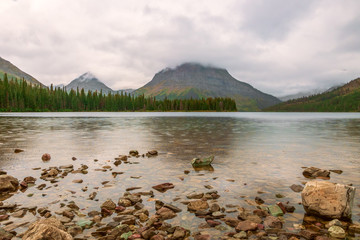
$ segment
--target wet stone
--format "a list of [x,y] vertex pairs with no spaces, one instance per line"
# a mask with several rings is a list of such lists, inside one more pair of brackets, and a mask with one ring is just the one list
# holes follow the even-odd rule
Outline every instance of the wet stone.
[[115,210],[116,206],[116,204],[110,199],[106,200],[101,206],[102,210],[104,207],[104,209],[111,210]]
[[174,185],[171,183],[165,183],[157,185],[156,185],[152,187],[154,189],[160,192],[165,192],[170,189],[174,188]]
[[314,167],[308,167],[310,168],[306,168],[303,172],[303,176],[307,178],[314,178],[321,177],[330,178],[330,171],[321,169]]
[[186,196],[188,199],[201,199],[204,195],[204,193],[191,193]]
[[209,208],[209,206],[207,202],[208,201],[196,200],[194,201],[190,201],[187,206],[189,211],[192,211],[205,210]]
[[291,187],[289,188],[295,192],[301,192],[302,191],[304,187],[302,185],[298,185],[294,184],[290,186]]
[[250,221],[248,220],[244,220],[246,221],[240,221],[236,227],[235,226],[235,230],[238,232],[245,231],[253,231],[257,229],[258,224]]

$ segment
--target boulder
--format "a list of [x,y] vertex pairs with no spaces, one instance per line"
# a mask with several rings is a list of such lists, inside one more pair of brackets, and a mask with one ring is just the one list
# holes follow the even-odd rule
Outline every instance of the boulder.
[[310,168],[306,168],[303,172],[304,177],[309,178],[315,178],[319,177],[326,178],[330,178],[330,171],[321,169],[314,167],[308,167]]
[[49,218],[47,219],[41,219],[31,224],[26,232],[24,233],[23,240],[40,240],[44,239],[61,240],[72,240],[73,238],[70,234],[66,232],[64,226],[62,225],[60,221],[55,218]]
[[306,184],[304,189],[301,194],[302,198],[302,203],[305,210],[308,214],[318,215],[318,216],[326,218],[338,219],[342,218],[349,219],[351,218],[353,201],[354,201],[355,189],[354,187],[350,186],[323,181],[311,181]]
[[12,192],[17,190],[19,185],[19,181],[15,178],[9,175],[0,175],[0,193],[3,192]]

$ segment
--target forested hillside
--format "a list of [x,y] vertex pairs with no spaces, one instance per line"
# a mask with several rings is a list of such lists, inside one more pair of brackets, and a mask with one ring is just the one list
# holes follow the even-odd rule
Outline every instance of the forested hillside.
[[360,112],[360,77],[346,84],[331,91],[311,96],[288,101],[265,109],[265,111],[273,111],[296,112]]

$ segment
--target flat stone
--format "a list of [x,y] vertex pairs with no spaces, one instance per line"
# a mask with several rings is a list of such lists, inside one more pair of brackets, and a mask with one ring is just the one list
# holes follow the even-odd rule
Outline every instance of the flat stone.
[[235,226],[235,230],[238,232],[245,231],[253,231],[257,229],[258,224],[250,221],[248,220],[244,220],[246,221],[240,221],[236,227]]
[[201,199],[204,195],[204,193],[191,193],[186,196],[188,199]]
[[154,189],[160,192],[165,192],[170,189],[174,188],[174,185],[171,183],[161,183],[163,184],[156,185],[152,187]]

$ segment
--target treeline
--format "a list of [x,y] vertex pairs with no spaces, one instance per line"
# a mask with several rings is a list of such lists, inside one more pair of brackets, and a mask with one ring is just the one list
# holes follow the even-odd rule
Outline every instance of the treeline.
[[288,101],[265,109],[265,111],[272,111],[295,112],[360,112],[360,88],[349,91],[344,91],[344,89],[339,89],[329,92],[315,95],[298,99]]
[[0,111],[92,111],[237,111],[235,101],[229,98],[185,99],[165,100],[158,100],[153,97],[135,96],[124,93],[119,93],[115,94],[89,91],[85,93],[84,89],[67,91],[63,88],[43,88],[39,86],[30,84],[23,80],[13,79],[9,80],[6,73],[2,80],[0,77]]

